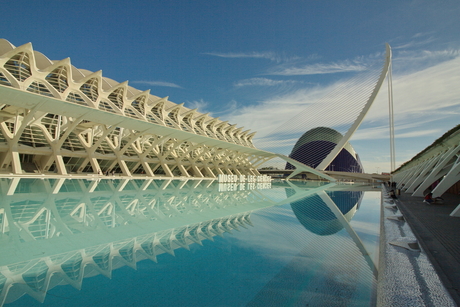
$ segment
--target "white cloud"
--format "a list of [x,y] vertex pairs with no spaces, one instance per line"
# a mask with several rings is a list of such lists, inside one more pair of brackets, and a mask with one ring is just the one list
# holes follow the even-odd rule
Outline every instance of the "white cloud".
[[423,70],[437,65],[447,61],[452,60],[460,56],[460,49],[446,49],[444,50],[437,50],[433,51],[429,50],[418,50],[414,51],[408,50],[403,50],[397,51],[397,56],[393,60],[393,68],[395,73],[401,75],[415,73]]
[[418,47],[429,44],[435,41],[435,38],[431,36],[423,39],[424,40],[420,40],[420,38],[426,35],[426,33],[418,33],[412,37],[415,38],[411,41],[403,44],[404,45],[394,46],[391,48],[394,50],[401,49],[405,49],[409,48]]
[[155,86],[171,87],[176,88],[182,88],[182,87],[176,84],[168,82],[160,81],[131,81],[131,83],[148,84],[146,85]]
[[[394,112],[395,119],[398,124],[409,121],[416,123],[423,127],[425,123],[438,119],[451,116],[460,111],[460,69],[460,55],[455,58],[416,72],[405,75],[393,75],[393,90]],[[388,92],[385,86],[379,94],[376,102],[366,117],[366,121],[381,120],[388,116]]]
[[[269,137],[277,142],[288,139],[288,135],[304,132],[312,128],[322,126],[333,127],[340,131],[346,129],[355,120],[374,87],[374,82],[364,82],[361,77],[344,81],[340,81],[326,86],[312,86],[300,89],[287,95],[272,97],[256,105],[243,106],[224,117],[253,130],[258,131],[257,138]],[[269,147],[279,147],[283,145],[273,144]],[[265,144],[270,140],[265,139]],[[373,78],[377,78],[375,72]]]
[[416,38],[423,37],[428,35],[432,35],[436,32],[432,31],[428,31],[430,32],[419,32],[412,36],[412,38]]
[[[388,124],[384,126],[375,127],[360,129],[353,135],[352,141],[368,140],[385,139],[389,139],[389,129]],[[425,136],[432,135],[439,135],[443,133],[441,129],[418,129],[414,131],[395,133],[395,138],[401,139],[402,138],[409,138]],[[401,131],[409,129],[404,127],[406,125],[396,125],[395,131]],[[416,123],[412,128],[420,128],[420,123]]]
[[[410,70],[401,70],[393,73],[394,114],[396,139],[422,137],[419,145],[423,148],[429,145],[457,122],[460,111],[460,55],[456,50],[414,52],[412,57],[406,52],[393,60],[393,68],[407,58],[406,62],[410,64]],[[306,86],[288,94],[269,98],[255,105],[240,107],[222,117],[257,132],[255,140],[256,147],[263,149],[271,148],[274,152],[279,147],[280,151],[292,148],[299,136],[312,127],[345,125],[350,119],[349,113],[357,112],[344,107],[336,99],[342,95],[347,101],[361,93],[360,83],[341,80],[331,85]],[[351,143],[388,138],[388,97],[387,84],[385,83],[363,123],[351,140]],[[358,151],[364,164],[373,166],[382,165],[381,170],[390,170],[385,161],[376,161],[374,156],[366,156],[367,151]],[[417,154],[418,150],[402,147],[396,148],[398,157],[404,152],[404,157]],[[428,67],[418,65],[423,57],[427,59],[436,59],[435,64]],[[377,147],[380,152],[387,152],[388,142],[381,142]]]
[[276,86],[292,84],[299,83],[298,81],[292,80],[274,80],[266,78],[253,78],[249,79],[241,80],[234,84],[235,87],[254,86]]
[[269,72],[270,75],[282,75],[286,76],[299,75],[330,74],[332,73],[347,72],[351,72],[362,71],[367,69],[366,65],[360,63],[356,63],[349,61],[345,61],[341,62],[325,63],[320,63],[305,65],[301,67],[297,67],[279,68]]
[[214,56],[226,58],[254,58],[269,59],[269,60],[278,62],[282,59],[273,52],[260,52],[240,53],[231,53],[233,52],[226,53],[208,52],[210,53],[205,53],[203,54]]
[[203,113],[207,113],[204,111],[208,106],[209,104],[205,101],[202,99],[198,100],[190,101],[185,102],[185,104],[188,108],[193,109],[198,109],[198,112]]

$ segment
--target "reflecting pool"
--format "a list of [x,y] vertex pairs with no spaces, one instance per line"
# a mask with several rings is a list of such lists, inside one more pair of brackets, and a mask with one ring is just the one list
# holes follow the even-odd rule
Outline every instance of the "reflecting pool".
[[214,181],[128,180],[92,180],[1,178],[0,182],[1,194],[0,217],[1,234],[0,257],[0,302],[8,306],[332,306],[373,306],[375,302],[379,236],[380,190],[365,186],[315,182],[286,182],[230,184],[220,184]]

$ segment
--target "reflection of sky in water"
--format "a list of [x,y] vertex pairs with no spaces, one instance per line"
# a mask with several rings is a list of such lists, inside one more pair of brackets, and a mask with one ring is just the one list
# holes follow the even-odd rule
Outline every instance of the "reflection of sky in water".
[[[175,257],[165,252],[157,255],[157,263],[147,259],[136,263],[137,270],[124,266],[113,271],[111,280],[101,274],[83,279],[81,292],[68,285],[51,287],[42,306],[82,306],[86,305],[113,306],[241,306],[245,305],[262,306],[298,305],[325,306],[343,305],[352,306],[368,306],[375,282],[373,275],[356,244],[344,228],[331,235],[319,236],[308,230],[301,224],[292,210],[290,202],[273,207],[276,202],[281,203],[288,198],[285,187],[273,185],[271,190],[252,191],[247,199],[268,199],[264,206],[259,203],[255,206],[241,203],[232,206],[254,210],[250,216],[251,226],[217,236],[213,236],[213,240],[202,240],[203,247],[197,244],[189,244],[190,250],[179,248],[174,250]],[[350,223],[370,253],[375,251],[378,235],[379,193],[367,192]],[[10,305],[32,306],[41,304],[27,295]],[[209,212],[201,211],[202,216],[217,217],[220,209],[223,216],[230,209],[213,207]],[[213,193],[205,192],[206,196],[217,195],[221,198],[228,197],[232,192],[217,193],[214,189]],[[308,194],[308,189],[316,189],[318,186],[301,186],[297,192]],[[171,195],[188,195],[187,186],[178,194],[176,189],[170,188]],[[182,220],[186,222],[186,215]]]

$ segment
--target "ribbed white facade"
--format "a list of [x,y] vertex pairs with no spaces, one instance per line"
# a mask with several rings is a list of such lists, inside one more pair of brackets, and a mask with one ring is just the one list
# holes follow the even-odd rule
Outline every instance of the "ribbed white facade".
[[426,195],[427,193],[432,192],[434,197],[439,197],[455,184],[460,181],[460,126],[456,126],[428,147],[400,167],[392,174],[393,180],[402,191],[411,195],[421,197]]
[[39,52],[34,51],[30,43],[16,47],[1,38],[0,46],[0,173],[22,174],[27,173],[58,174],[65,175],[71,173],[81,174],[115,172],[124,176],[181,177],[215,178],[218,174],[259,175],[253,164],[264,160],[272,154],[255,149],[252,140],[255,133],[185,107],[168,101],[168,97],[161,98],[129,86],[127,81],[120,83],[102,76],[102,72],[92,72],[72,66],[69,58],[53,62]]

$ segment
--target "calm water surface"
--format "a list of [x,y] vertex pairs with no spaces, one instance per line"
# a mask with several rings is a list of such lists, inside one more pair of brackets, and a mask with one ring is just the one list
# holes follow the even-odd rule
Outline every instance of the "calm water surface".
[[379,234],[380,192],[365,187],[307,182],[298,183],[276,182],[269,184],[219,184],[211,181],[73,180],[3,179],[1,185],[0,223],[2,228],[0,251],[0,301],[7,306],[372,306],[375,302],[376,270]]

